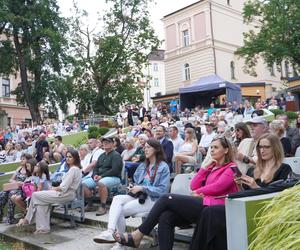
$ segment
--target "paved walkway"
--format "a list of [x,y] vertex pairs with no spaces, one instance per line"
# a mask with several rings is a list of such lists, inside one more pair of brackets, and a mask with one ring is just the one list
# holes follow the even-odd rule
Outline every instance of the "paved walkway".
[[[51,233],[42,235],[34,235],[35,227],[36,226],[30,225],[20,228],[13,225],[0,224],[0,235],[16,240],[30,244],[32,247],[31,249],[63,250],[65,249],[80,250],[106,250],[111,249],[114,244],[98,244],[93,242],[92,237],[106,229],[108,215],[100,216],[95,216],[95,212],[91,212],[86,214],[86,220],[85,224],[81,224],[75,228],[70,228],[70,224],[68,221],[57,219],[51,219],[52,223],[51,228]],[[137,227],[141,222],[141,218],[127,218],[127,224],[130,231]],[[145,237],[140,248],[141,249],[157,249],[157,247],[150,247],[153,242],[151,238]],[[188,249],[188,244],[176,242],[173,249],[177,250],[182,249]]]

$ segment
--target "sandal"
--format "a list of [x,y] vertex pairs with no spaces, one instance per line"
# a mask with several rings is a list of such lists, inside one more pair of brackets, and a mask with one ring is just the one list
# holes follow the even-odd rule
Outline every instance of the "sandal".
[[131,233],[128,233],[127,236],[127,242],[124,234],[119,234],[120,240],[119,240],[117,236],[117,232],[114,232],[113,235],[114,239],[119,243],[122,245],[127,246],[134,248],[138,248],[139,247],[135,245],[133,238]]

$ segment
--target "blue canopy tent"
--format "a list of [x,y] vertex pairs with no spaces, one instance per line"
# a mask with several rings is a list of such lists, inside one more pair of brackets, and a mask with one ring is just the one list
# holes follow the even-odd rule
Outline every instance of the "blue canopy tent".
[[180,105],[181,109],[187,108],[191,109],[199,105],[203,107],[207,107],[212,101],[216,97],[224,94],[226,95],[227,101],[231,102],[236,101],[241,104],[242,98],[240,86],[229,82],[223,79],[216,75],[211,75],[209,76],[203,77],[198,80],[189,86],[183,88],[179,88],[180,100]]

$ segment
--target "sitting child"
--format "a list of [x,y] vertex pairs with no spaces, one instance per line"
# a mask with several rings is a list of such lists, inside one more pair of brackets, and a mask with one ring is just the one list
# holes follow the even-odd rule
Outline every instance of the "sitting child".
[[[32,168],[34,168],[33,173],[33,175],[25,179],[24,183],[25,183],[29,182],[34,184],[35,188],[34,187],[34,191],[39,191],[48,190],[51,185],[49,171],[48,164],[44,161],[42,161],[38,163],[33,165]],[[31,196],[31,195],[27,193],[26,195],[25,190],[24,191],[23,189],[22,194],[14,195],[11,198],[12,202],[18,206],[23,212],[24,210],[24,216],[26,213],[26,208],[29,203]]]

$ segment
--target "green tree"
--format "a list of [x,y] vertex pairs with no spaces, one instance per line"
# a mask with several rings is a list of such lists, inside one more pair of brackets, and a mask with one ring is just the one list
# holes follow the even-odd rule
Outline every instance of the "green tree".
[[144,78],[143,69],[147,63],[147,56],[149,52],[158,46],[159,42],[149,21],[148,4],[149,0],[107,0],[106,2],[111,8],[105,15],[103,19],[104,23],[104,32],[93,36],[93,31],[83,25],[78,16],[85,16],[87,14],[75,8],[76,12],[73,22],[73,32],[72,37],[76,61],[74,76],[79,110],[88,110],[91,106],[96,113],[109,114],[116,112],[120,104],[128,102],[140,102],[142,99],[142,88],[138,83],[139,79]]
[[[17,100],[22,103],[26,103],[29,108],[33,121],[41,122],[40,109],[41,105],[49,105],[54,111],[57,103],[63,110],[66,110],[66,103],[71,97],[71,82],[67,77],[62,74],[62,69],[67,66],[69,59],[65,53],[67,45],[67,41],[64,36],[68,29],[65,19],[59,16],[56,0],[0,0],[0,73],[7,75],[13,73],[20,72],[21,80],[18,87],[13,93],[17,95]],[[68,73],[65,68],[64,75]]]
[[247,23],[256,23],[255,30],[251,30],[247,33],[244,34],[244,46],[238,49],[235,54],[245,58],[246,66],[250,67],[245,71],[255,73],[254,67],[257,63],[258,58],[261,56],[267,65],[271,66],[275,63],[280,66],[282,61],[286,61],[292,64],[296,70],[299,70],[300,60],[300,0],[249,0],[244,7],[243,13],[244,21]]

